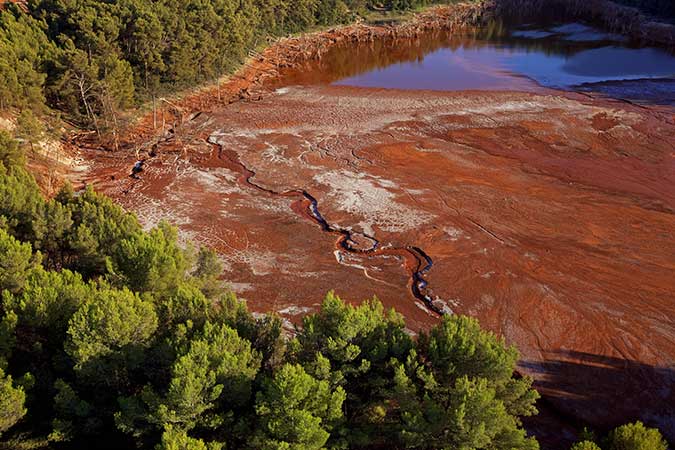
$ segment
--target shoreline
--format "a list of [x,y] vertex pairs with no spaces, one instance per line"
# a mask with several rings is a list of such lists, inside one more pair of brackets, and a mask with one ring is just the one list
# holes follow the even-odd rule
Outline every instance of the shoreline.
[[[269,85],[282,78],[282,71],[297,69],[320,59],[332,47],[345,44],[410,38],[434,31],[454,32],[460,30],[471,30],[503,14],[526,10],[530,16],[543,14],[545,3],[540,0],[483,0],[478,2],[431,6],[420,12],[416,12],[401,22],[390,24],[359,23],[344,25],[277,39],[260,51],[251,50],[246,61],[232,73],[218,80],[155,99],[163,106],[153,108],[151,100],[129,114],[129,125],[121,132],[120,149],[134,149],[137,153],[160,142],[168,137],[167,133],[174,131],[193,115],[223,107],[238,101],[254,101],[270,91]],[[675,25],[654,22],[634,8],[620,5],[608,0],[596,0],[589,2],[573,0],[557,0],[559,8],[563,9],[562,15],[568,20],[584,20],[596,24],[606,30],[623,34],[650,44],[675,48]],[[111,148],[111,142],[86,145],[75,137],[73,146]]]
[[[136,147],[136,151],[161,142],[171,130],[181,126],[190,115],[211,111],[215,108],[223,107],[238,101],[254,100],[270,90],[264,87],[269,83],[280,78],[282,70],[296,69],[321,58],[328,49],[340,44],[369,42],[380,39],[399,39],[412,37],[435,30],[453,31],[473,28],[494,5],[488,0],[475,3],[466,3],[444,6],[432,6],[419,13],[414,13],[411,18],[400,23],[384,25],[362,23],[350,24],[278,39],[260,52],[251,51],[248,58],[239,69],[217,81],[179,92],[172,96],[161,97],[156,100],[167,106],[153,112],[151,101],[137,109],[138,116],[132,113],[130,123],[120,137],[120,148],[126,150]],[[162,131],[160,122],[173,122]],[[112,146],[103,144],[101,148],[108,148]]]

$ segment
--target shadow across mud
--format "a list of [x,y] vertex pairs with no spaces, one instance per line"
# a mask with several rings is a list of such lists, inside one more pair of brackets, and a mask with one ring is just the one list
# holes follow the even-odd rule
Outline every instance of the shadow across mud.
[[[640,420],[651,426],[658,427],[672,445],[675,441],[675,367],[656,367],[632,360],[567,350],[547,351],[548,360],[542,362],[534,361],[521,361],[520,367],[536,379],[535,386],[542,395],[541,407],[543,414],[542,420],[546,420],[548,409],[552,408],[569,426],[580,427],[587,425],[602,433],[625,423]],[[658,414],[644,412],[647,408],[651,411],[659,411]],[[535,420],[534,429],[538,428]]]

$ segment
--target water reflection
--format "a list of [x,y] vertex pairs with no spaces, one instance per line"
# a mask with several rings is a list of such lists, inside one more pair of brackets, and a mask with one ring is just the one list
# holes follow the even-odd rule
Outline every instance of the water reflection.
[[[650,79],[648,92],[659,91],[659,102],[675,103],[675,92],[672,81],[675,77],[675,56],[661,49],[641,47],[620,36],[605,33],[582,24],[510,27],[498,21],[479,31],[461,36],[453,35],[446,32],[433,32],[414,39],[404,39],[334,47],[320,61],[289,75],[287,82],[294,84],[334,84],[354,86],[405,89],[456,90],[506,89],[515,90],[535,90],[541,87],[587,89],[594,84],[607,90],[607,81],[632,80],[628,91],[633,98],[641,98],[638,79]],[[621,95],[621,89],[613,86],[612,95]]]

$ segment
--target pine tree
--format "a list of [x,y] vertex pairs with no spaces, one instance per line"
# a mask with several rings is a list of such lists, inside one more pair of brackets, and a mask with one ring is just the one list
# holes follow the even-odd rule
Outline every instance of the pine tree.
[[137,233],[126,239],[122,240],[112,256],[112,269],[115,274],[120,277],[120,282],[136,291],[143,292],[153,292],[157,295],[169,296],[173,293],[187,275],[191,262],[186,253],[177,245],[177,231],[166,223],[162,223],[149,233]]
[[582,442],[575,443],[571,448],[571,450],[601,450],[601,448],[595,443],[591,441],[580,441]]
[[186,432],[178,430],[167,424],[161,439],[161,443],[156,446],[154,450],[222,450],[225,446],[223,443],[215,442],[206,443],[202,440],[189,437]]
[[512,379],[518,355],[514,348],[505,346],[503,341],[492,334],[481,330],[476,320],[465,317],[445,316],[440,324],[433,328],[428,335],[422,334],[419,339],[419,354],[412,352],[404,364],[399,365],[396,370],[397,397],[400,401],[401,426],[399,435],[407,447],[419,449],[452,448],[475,449],[482,448],[531,450],[539,448],[536,440],[527,437],[514,410],[528,416],[536,413],[534,403],[538,396],[530,387],[532,380],[525,378],[518,380]]
[[301,366],[286,364],[272,378],[265,381],[256,401],[256,411],[259,418],[259,427],[254,442],[254,447],[260,449],[317,450],[322,449],[328,440],[332,426],[342,417],[342,405],[346,396],[345,392],[340,386],[333,390],[327,381],[317,380],[305,372]]
[[23,152],[19,147],[18,143],[6,132],[4,130],[0,130],[0,162],[4,168],[5,171],[10,171],[15,168],[22,166],[25,160]]
[[68,328],[68,339],[65,344],[65,349],[74,362],[74,370],[90,385],[117,387],[127,383],[129,373],[142,364],[144,351],[151,340],[158,326],[157,317],[153,304],[144,300],[127,289],[119,290],[102,289],[95,293],[92,299],[81,306],[70,320]]
[[38,143],[43,139],[45,131],[44,127],[40,120],[34,115],[31,109],[22,110],[17,119],[17,127],[15,133],[18,138],[29,144],[32,152],[35,153],[34,144]]
[[139,397],[122,399],[122,409],[116,419],[119,428],[126,432],[141,435],[147,432],[147,427],[163,428],[169,424],[176,430],[187,432],[196,428],[211,430],[220,427],[232,429],[237,418],[232,413],[245,407],[251,400],[254,379],[260,366],[260,355],[251,349],[250,342],[240,337],[236,331],[226,325],[218,325],[207,322],[202,329],[186,342],[179,344],[178,355],[171,368],[170,380],[165,393],[146,389]]
[[6,290],[12,293],[17,293],[22,290],[30,273],[34,269],[37,262],[33,255],[31,245],[26,243],[21,243],[11,236],[4,230],[0,228],[0,292]]
[[319,313],[303,318],[303,326],[298,335],[299,351],[297,356],[309,373],[318,378],[328,380],[335,386],[349,387],[345,405],[348,432],[343,433],[353,445],[370,445],[387,440],[384,436],[391,431],[392,423],[397,420],[393,406],[396,402],[393,378],[395,364],[407,358],[414,345],[413,341],[406,332],[402,316],[392,311],[386,311],[378,300],[367,301],[357,307],[346,304],[332,292],[326,296]]
[[668,446],[658,429],[646,427],[642,422],[638,421],[637,422],[624,425],[617,428],[610,433],[608,437],[608,446],[610,450],[667,450]]
[[28,412],[24,406],[25,398],[25,393],[21,387],[15,387],[12,382],[12,376],[5,375],[4,371],[0,368],[0,435],[5,432],[17,423]]

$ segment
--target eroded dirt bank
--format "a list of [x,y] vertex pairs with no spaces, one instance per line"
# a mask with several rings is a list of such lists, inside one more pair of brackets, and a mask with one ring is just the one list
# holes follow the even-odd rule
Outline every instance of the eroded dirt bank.
[[[322,293],[332,288],[347,299],[360,300],[375,295],[407,316],[410,328],[417,331],[434,323],[437,316],[411,290],[416,261],[407,259],[402,249],[420,248],[434,263],[424,277],[429,284],[425,291],[440,309],[471,315],[521,348],[521,370],[537,378],[537,387],[559,411],[603,427],[639,417],[658,425],[673,438],[675,368],[675,127],[671,112],[569,94],[403,92],[337,87],[289,87],[254,102],[240,102],[195,118],[165,145],[160,144],[138,180],[127,177],[134,159],[117,154],[97,158],[92,176],[100,189],[134,212],[150,227],[163,217],[179,225],[185,237],[217,248],[226,264],[226,277],[254,310],[278,312],[290,320],[316,308]],[[374,244],[392,251],[356,252],[343,247],[341,233],[325,232],[302,193],[311,195],[327,224],[335,230],[349,230],[353,249],[372,249]]]

